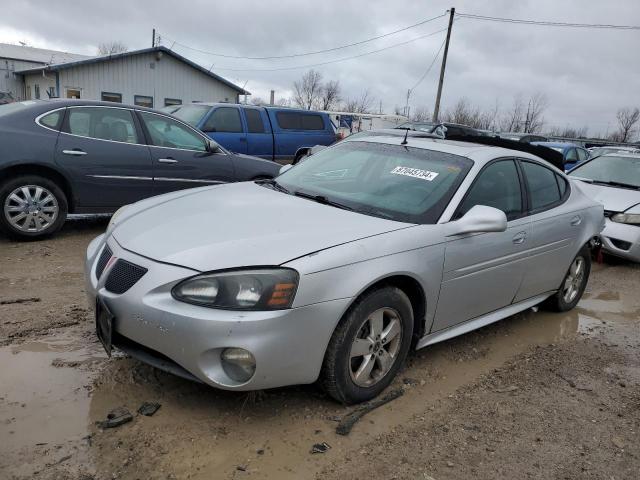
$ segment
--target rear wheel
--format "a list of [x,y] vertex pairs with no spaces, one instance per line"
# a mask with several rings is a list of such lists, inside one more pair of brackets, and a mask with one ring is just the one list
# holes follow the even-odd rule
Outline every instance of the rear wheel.
[[33,239],[53,234],[61,227],[66,218],[68,207],[66,196],[59,186],[54,182],[46,178],[35,175],[23,175],[7,181],[0,188],[0,229],[10,236],[17,239]]
[[347,404],[362,402],[375,397],[389,385],[404,362],[410,346],[413,328],[413,314],[411,304],[407,296],[400,289],[393,287],[383,287],[367,293],[353,305],[343,318],[332,336],[324,361],[321,376],[321,381],[326,392],[340,402]]
[[585,246],[573,260],[558,291],[548,300],[548,304],[551,309],[560,312],[564,312],[572,309],[577,305],[583,294],[587,284],[590,273],[591,263],[591,257],[589,249]]

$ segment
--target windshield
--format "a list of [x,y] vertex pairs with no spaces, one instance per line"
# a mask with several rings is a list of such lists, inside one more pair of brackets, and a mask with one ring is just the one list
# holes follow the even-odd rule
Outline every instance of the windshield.
[[562,147],[548,147],[546,148],[550,148],[562,154],[564,152],[564,148]]
[[299,192],[310,195],[320,196],[331,202],[338,203],[361,213],[409,223],[435,223],[473,164],[471,160],[455,155],[417,148],[359,141],[352,141],[339,144],[315,154],[276,178],[277,182],[292,193]]
[[570,176],[592,180],[596,182],[609,183],[617,183],[636,187],[640,189],[640,156],[635,157],[609,156],[601,156],[587,162],[577,167],[571,171]]
[[196,127],[204,115],[209,111],[211,107],[206,105],[191,104],[180,107],[171,114],[194,127]]

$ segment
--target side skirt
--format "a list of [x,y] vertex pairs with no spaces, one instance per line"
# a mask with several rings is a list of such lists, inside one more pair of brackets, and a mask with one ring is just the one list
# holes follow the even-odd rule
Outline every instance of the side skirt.
[[548,292],[520,302],[462,323],[430,334],[423,337],[417,343],[416,349],[418,349],[459,336],[493,323],[537,305],[552,295],[555,292]]

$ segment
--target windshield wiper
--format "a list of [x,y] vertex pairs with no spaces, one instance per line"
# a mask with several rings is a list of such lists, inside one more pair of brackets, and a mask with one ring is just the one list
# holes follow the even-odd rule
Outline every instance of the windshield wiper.
[[285,193],[290,194],[291,192],[286,188],[273,179],[260,179],[255,181],[256,184],[263,185],[267,185],[271,186],[275,190]]
[[617,187],[631,189],[636,190],[640,189],[640,186],[625,183],[621,182],[611,181],[603,181],[593,180],[593,182],[591,183],[602,185],[612,186]]
[[319,203],[332,206],[338,208],[346,210],[353,211],[353,208],[335,201],[329,199],[323,195],[319,195],[311,194],[300,191],[295,191],[293,194],[300,197],[315,201]]

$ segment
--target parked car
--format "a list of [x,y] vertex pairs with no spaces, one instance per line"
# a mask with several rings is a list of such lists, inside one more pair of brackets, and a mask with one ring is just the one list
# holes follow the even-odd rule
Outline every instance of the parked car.
[[429,133],[436,133],[439,126],[446,126],[445,139],[454,136],[485,136],[486,134],[482,131],[466,125],[444,122],[436,123],[438,122],[415,122],[406,122],[394,128],[404,130],[408,129],[413,131],[417,131]]
[[181,121],[149,109],[105,102],[65,100],[19,102],[0,106],[0,217],[0,229],[15,238],[33,238],[54,233],[62,226],[68,213],[110,213],[122,206],[154,195],[191,187],[277,176],[279,166],[275,162],[229,153],[200,132]]
[[573,309],[584,291],[590,271],[589,242],[604,228],[603,206],[586,196],[558,169],[530,154],[507,149],[413,137],[404,146],[396,136],[344,141],[320,151],[295,166],[285,165],[277,179],[172,193],[126,206],[115,214],[105,233],[89,243],[85,264],[86,290],[96,310],[97,333],[108,353],[114,346],[150,364],[222,389],[244,391],[320,381],[328,393],[340,402],[353,403],[371,399],[389,385],[412,347],[422,348],[492,323],[545,301],[557,311]]
[[587,194],[604,205],[604,212],[606,219],[606,226],[601,235],[604,250],[613,255],[640,263],[640,154],[620,152],[593,158],[573,169],[569,175],[573,178],[582,182],[582,190]]
[[550,140],[546,137],[541,135],[528,133],[505,132],[501,132],[497,134],[500,138],[527,143],[536,142],[546,142]]
[[588,149],[590,157],[600,156],[605,155],[611,153],[640,153],[640,148],[633,147],[611,146],[604,146],[602,147],[593,147]]
[[15,100],[10,92],[1,92],[0,90],[0,105],[2,105],[15,102]]
[[530,143],[533,145],[543,146],[555,150],[563,155],[564,165],[564,170],[568,171],[576,165],[585,161],[589,158],[589,152],[585,149],[575,144],[564,142],[543,142],[535,141]]
[[204,132],[221,145],[233,152],[253,155],[277,161],[297,160],[306,154],[307,150],[315,145],[330,145],[336,141],[336,130],[326,112],[321,112],[278,107],[264,107],[224,103],[196,103],[177,106],[165,107],[166,111]]

